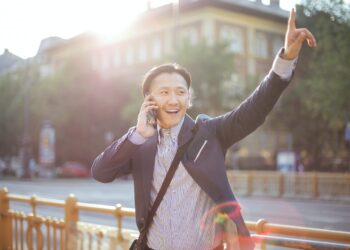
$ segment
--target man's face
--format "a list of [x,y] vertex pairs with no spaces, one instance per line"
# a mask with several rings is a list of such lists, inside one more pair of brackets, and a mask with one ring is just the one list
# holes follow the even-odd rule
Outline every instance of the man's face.
[[189,92],[186,81],[180,74],[176,73],[161,73],[152,80],[150,88],[150,93],[153,99],[156,103],[158,107],[157,116],[158,122],[161,128],[170,128],[175,126],[179,123],[186,113],[189,106],[190,101],[190,97]]

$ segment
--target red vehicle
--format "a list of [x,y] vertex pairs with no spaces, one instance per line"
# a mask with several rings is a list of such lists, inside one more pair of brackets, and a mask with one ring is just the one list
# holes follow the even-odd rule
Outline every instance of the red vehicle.
[[61,166],[57,168],[56,172],[58,177],[78,177],[82,178],[85,177],[90,177],[90,168],[89,168],[81,163],[79,162],[66,162]]

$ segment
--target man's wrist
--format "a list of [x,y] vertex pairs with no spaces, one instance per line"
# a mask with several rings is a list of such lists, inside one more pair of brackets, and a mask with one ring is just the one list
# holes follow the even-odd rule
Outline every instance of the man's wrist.
[[279,57],[282,59],[290,61],[297,59],[293,57],[286,53],[286,50],[283,48],[279,54]]
[[282,48],[279,52],[277,56],[275,58],[272,67],[272,71],[274,72],[282,78],[282,79],[287,80],[291,78],[293,70],[294,70],[297,60],[297,58],[292,60],[288,60],[283,58],[284,56],[284,48]]
[[129,136],[128,138],[133,144],[140,145],[144,143],[144,142],[148,139],[144,137],[135,129]]

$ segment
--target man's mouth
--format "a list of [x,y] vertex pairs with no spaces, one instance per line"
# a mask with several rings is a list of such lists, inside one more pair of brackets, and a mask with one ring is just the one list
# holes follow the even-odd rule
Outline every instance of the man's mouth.
[[178,110],[166,110],[165,112],[169,114],[176,114],[180,111]]

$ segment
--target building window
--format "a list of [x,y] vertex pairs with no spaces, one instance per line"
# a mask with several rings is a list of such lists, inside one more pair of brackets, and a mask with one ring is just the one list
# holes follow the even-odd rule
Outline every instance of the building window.
[[273,56],[276,56],[279,51],[284,45],[284,38],[285,37],[281,36],[276,35],[273,39],[272,46],[272,50]]
[[152,45],[152,58],[155,59],[159,59],[161,56],[161,50],[162,48],[161,39],[158,37],[154,39]]
[[221,40],[229,43],[229,49],[231,52],[238,53],[242,53],[243,51],[243,41],[244,37],[242,28],[237,27],[229,25],[223,25],[220,29],[220,38]]
[[126,54],[126,64],[129,65],[134,63],[134,52],[133,47],[129,45],[128,47],[127,45]]
[[147,57],[147,47],[145,43],[141,43],[139,46],[138,57],[139,62],[143,63],[144,62],[146,61]]
[[53,75],[54,71],[53,67],[51,65],[47,64],[43,64],[39,66],[39,70],[40,76],[41,78],[45,78],[50,76]]
[[258,32],[256,33],[255,46],[255,52],[257,57],[266,58],[268,57],[268,43],[267,34],[262,32]]
[[242,96],[244,93],[244,82],[242,76],[236,73],[232,73],[229,80],[225,81],[224,84],[225,92],[228,97],[242,97]]
[[199,39],[198,35],[198,31],[197,31],[196,27],[192,26],[187,26],[189,27],[182,28],[180,31],[180,42],[189,42],[189,44],[193,45],[197,44]]

